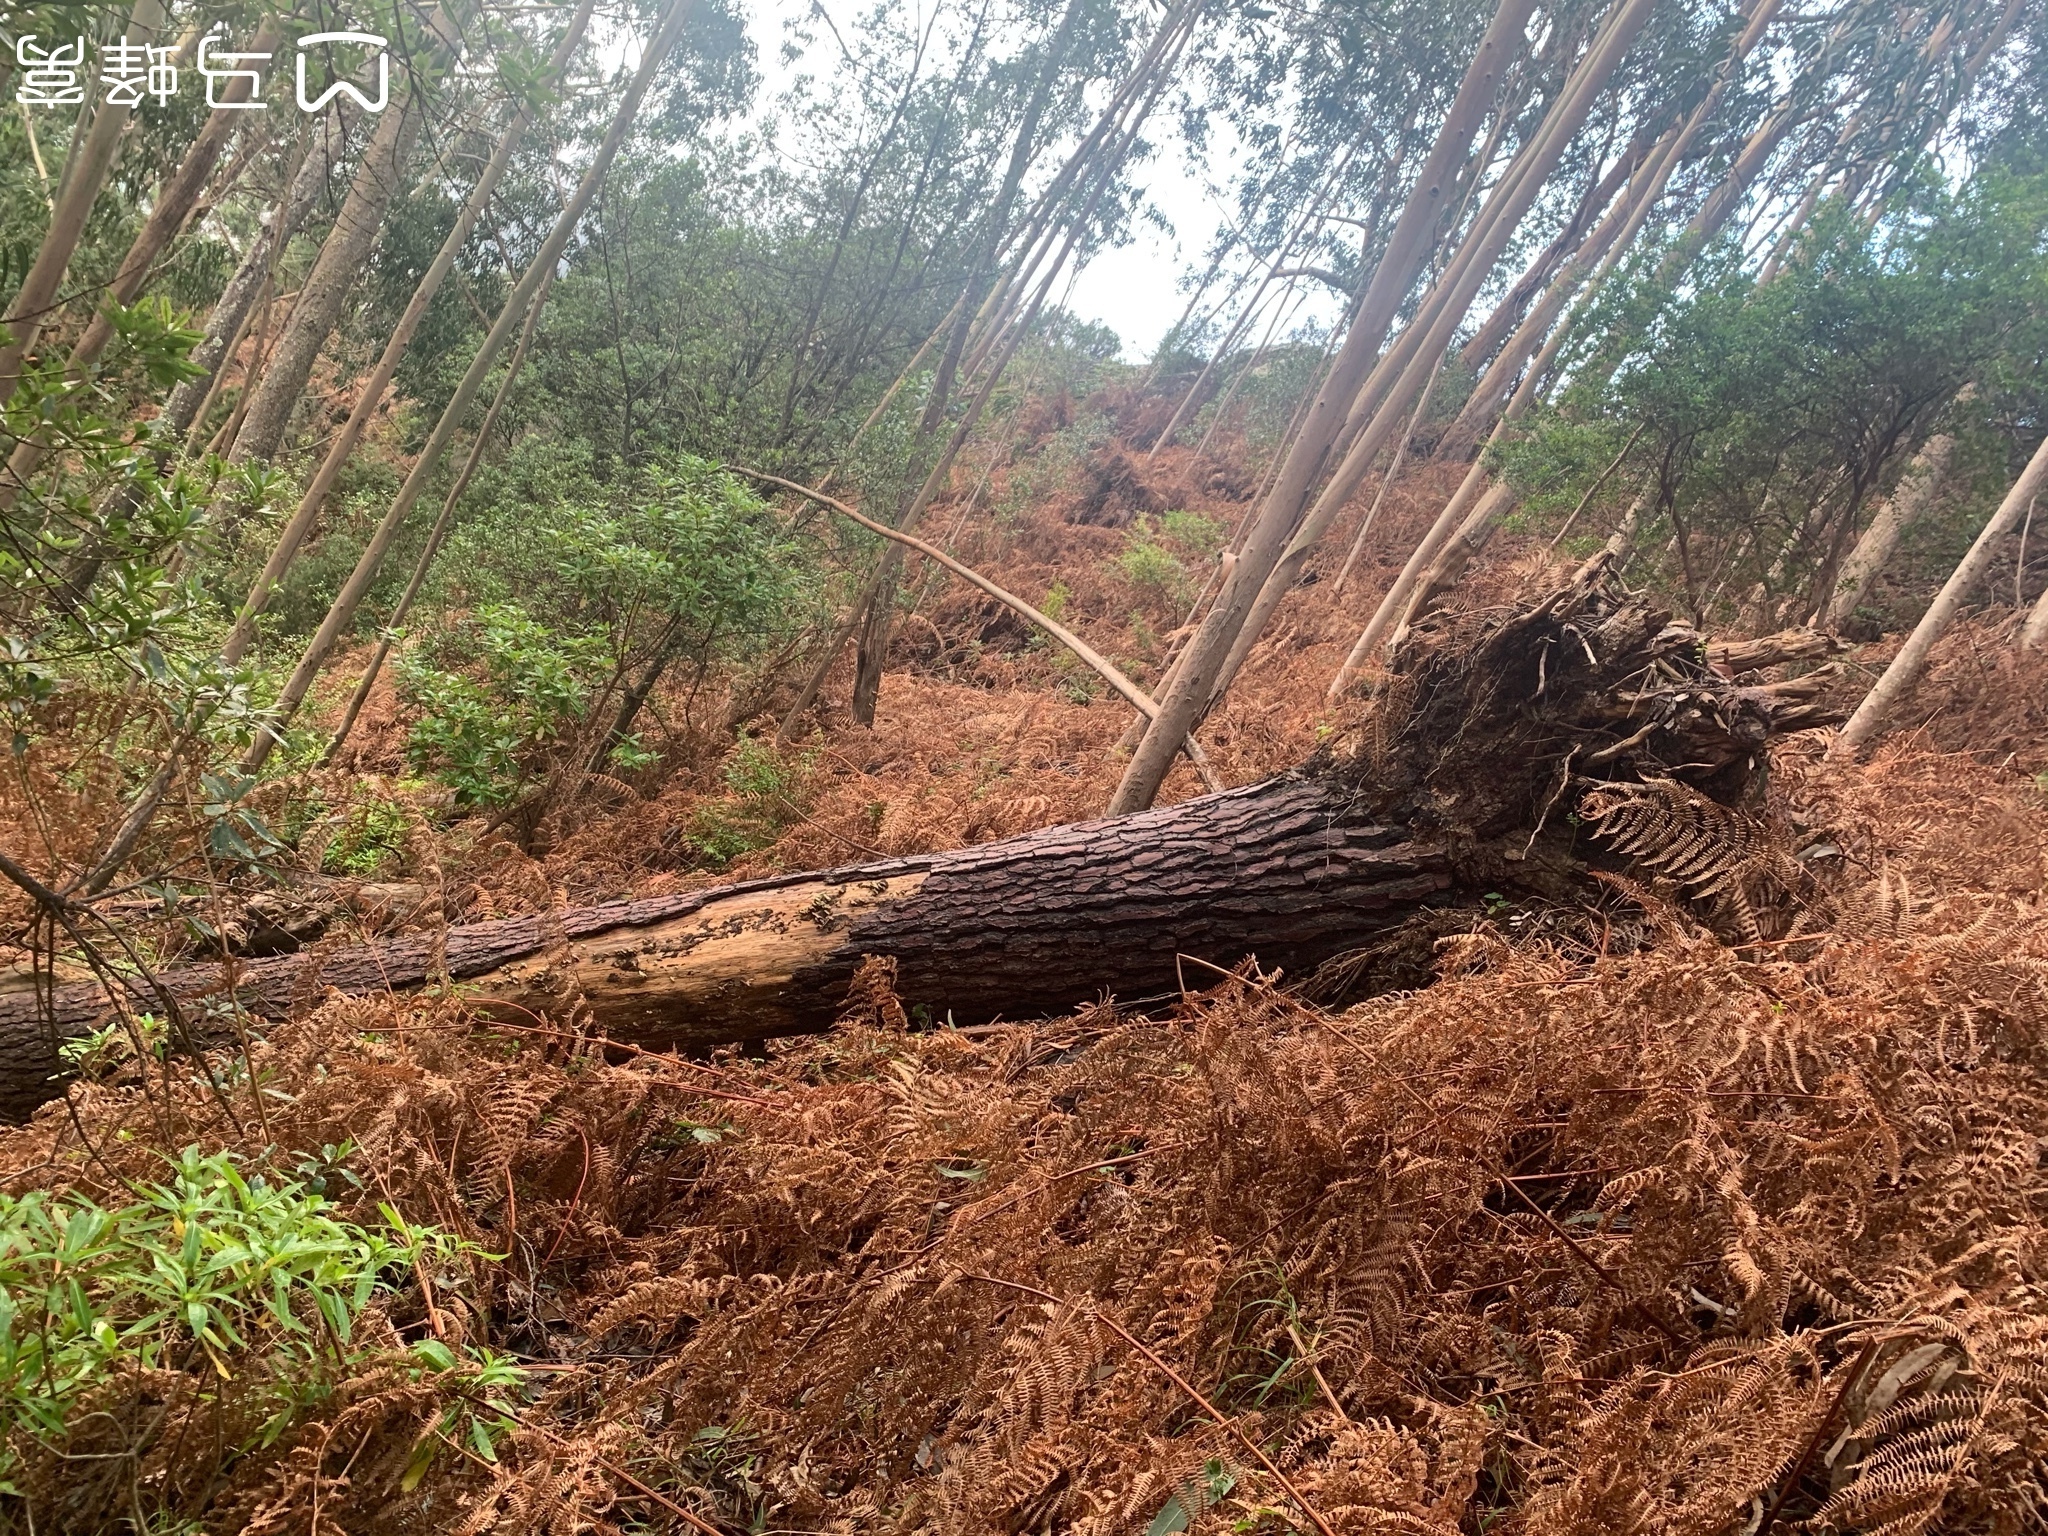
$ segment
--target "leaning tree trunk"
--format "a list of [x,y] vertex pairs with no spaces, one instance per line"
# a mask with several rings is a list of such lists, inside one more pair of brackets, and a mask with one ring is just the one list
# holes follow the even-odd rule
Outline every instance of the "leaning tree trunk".
[[1982,579],[2002,541],[2019,526],[2022,514],[2044,490],[2048,490],[2048,440],[2044,440],[1978,537],[1952,573],[1910,636],[1856,709],[1831,750],[1836,756],[1855,757],[1879,733],[1892,710],[1915,687],[1933,651],[1972,589]]
[[283,333],[252,390],[243,421],[228,452],[231,462],[267,464],[280,448],[293,415],[302,406],[312,368],[335,327],[375,245],[403,175],[405,164],[422,122],[424,104],[407,88],[387,108],[365,149],[345,201],[295,302]]
[[[1369,943],[1429,904],[1472,904],[1489,891],[1570,895],[1581,872],[1566,795],[1609,777],[1675,777],[1726,803],[1743,798],[1769,735],[1819,723],[1819,679],[1743,688],[1723,673],[1772,663],[1770,642],[1708,652],[1690,626],[1601,588],[1593,572],[1514,619],[1449,621],[1405,650],[1396,681],[1358,731],[1295,770],[1265,782],[1123,817],[1035,832],[978,847],[475,925],[360,948],[169,972],[122,1001],[160,1014],[170,996],[191,1021],[221,1017],[226,992],[257,1018],[282,1018],[332,988],[354,996],[461,982],[484,1011],[555,1016],[630,1045],[696,1048],[829,1028],[860,965],[883,959],[913,1016],[935,1024],[1047,1015],[1112,995],[1128,1003],[1178,994],[1186,982],[1251,958],[1298,976]],[[59,1089],[54,1041],[95,1027],[110,1006],[96,985],[0,1001],[0,1113],[21,1117]]]
[[[5,341],[0,343],[0,405],[10,401],[37,346],[38,339],[60,306],[59,289],[83,236],[91,211],[104,185],[130,121],[131,108],[108,101],[94,111],[82,146],[63,180],[37,255],[5,313]],[[165,31],[165,8],[161,0],[137,0],[122,38],[127,47],[156,44]]]

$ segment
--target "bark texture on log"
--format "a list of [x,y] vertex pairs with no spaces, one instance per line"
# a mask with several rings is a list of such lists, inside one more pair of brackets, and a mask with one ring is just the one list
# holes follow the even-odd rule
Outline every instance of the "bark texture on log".
[[[1255,951],[1266,965],[1306,965],[1398,918],[1452,883],[1443,846],[1355,816],[1348,791],[1321,776],[1294,775],[1129,817],[1052,828],[980,847],[483,924],[358,948],[167,972],[158,982],[187,1006],[231,992],[255,1020],[280,1020],[334,988],[351,996],[466,981],[513,1012],[554,1010],[579,997],[599,1032],[628,1043],[693,1048],[827,1028],[842,1008],[853,973],[866,956],[894,958],[902,999],[934,1020],[968,1023],[1057,1012],[1114,991],[1125,998],[1179,991],[1179,955],[1228,966]],[[26,995],[0,1000],[0,1113],[19,1118],[51,1093],[54,1037],[91,1029],[108,1010],[97,985],[65,987],[47,1012]],[[134,1008],[161,1011],[156,994],[137,988]]]
[[[958,1024],[1058,1013],[1112,994],[1127,1003],[1167,994],[1250,957],[1297,975],[1367,944],[1433,901],[1504,890],[1569,896],[1580,868],[1564,813],[1580,791],[1610,778],[1676,777],[1729,804],[1750,792],[1765,742],[1778,732],[1821,723],[1818,679],[1744,686],[1724,673],[1733,660],[1754,668],[1814,651],[1796,634],[1714,654],[1697,632],[1638,601],[1604,594],[1588,576],[1527,611],[1432,620],[1403,651],[1395,676],[1354,730],[1299,768],[1266,782],[1128,816],[1037,831],[984,846],[476,925],[359,948],[168,972],[121,1001],[159,1013],[169,995],[186,1021],[218,1016],[229,993],[252,1020],[284,1019],[333,989],[357,996],[456,982],[510,1014],[577,1012],[596,1032],[638,1046],[700,1048],[830,1027],[864,959],[893,960],[898,992],[915,1017]],[[0,998],[0,1114],[20,1118],[58,1090],[56,1040],[95,1028],[110,1008],[96,984]]]

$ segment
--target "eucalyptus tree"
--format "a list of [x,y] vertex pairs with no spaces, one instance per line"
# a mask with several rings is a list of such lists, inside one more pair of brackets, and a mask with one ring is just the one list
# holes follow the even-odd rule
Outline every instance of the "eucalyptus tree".
[[574,192],[511,291],[361,556],[302,652],[275,705],[276,721],[259,735],[243,758],[242,773],[253,775],[260,770],[279,737],[278,728],[292,718],[379,571],[396,533],[431,479],[501,351],[543,286],[554,281],[555,267],[607,175],[663,62],[680,38],[696,0],[670,0],[620,96],[610,122]]

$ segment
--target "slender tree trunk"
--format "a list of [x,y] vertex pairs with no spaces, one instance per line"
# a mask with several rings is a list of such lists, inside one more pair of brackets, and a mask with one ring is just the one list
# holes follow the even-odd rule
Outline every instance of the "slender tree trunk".
[[[11,340],[0,352],[0,405],[11,399],[42,332],[56,313],[60,287],[129,123],[132,108],[101,101],[80,146],[74,137],[75,156],[61,185],[46,232],[34,260],[3,321]],[[161,44],[166,22],[163,0],[136,0],[123,36],[131,47]]]
[[[1474,463],[1455,494],[1413,552],[1329,686],[1331,699],[1341,695],[1386,635],[1418,605],[1418,587],[1427,589],[1422,604],[1436,601],[1490,536],[1491,520],[1505,515],[1514,503],[1512,496],[1485,495],[1483,456]],[[1595,238],[1608,243],[1593,281],[1597,287],[1620,261],[1662,195],[1672,173],[1746,57],[1776,14],[1782,0],[1764,0],[1753,8],[1713,87],[1680,127],[1661,144],[1648,163],[1645,188],[1618,206]],[[1537,390],[1569,334],[1570,322],[1551,324],[1579,279],[1569,267],[1505,350],[1489,377],[1549,332],[1494,427],[1495,436],[1534,404]],[[1492,392],[1494,385],[1483,380],[1465,412]]]
[[973,316],[963,362],[964,376],[974,378],[1003,341],[1010,318],[1023,306],[1045,258],[1063,247],[1065,232],[1060,210],[1069,207],[1077,186],[1098,162],[1105,145],[1121,132],[1134,105],[1147,93],[1167,51],[1184,47],[1208,0],[1173,0],[1140,58],[1118,86],[1088,132],[1019,223],[1013,239],[1007,233],[998,251],[999,260],[1009,249],[1017,252]]
[[1594,294],[1626,255],[1746,59],[1760,41],[1780,9],[1783,0],[1758,0],[1747,8],[1746,21],[1704,98],[1654,146],[1640,167],[1642,187],[1626,195],[1584,243],[1500,352],[1445,437],[1449,444],[1470,444],[1489,426],[1489,417],[1509,394],[1514,376],[1544,345],[1582,281],[1591,272]]
[[264,221],[212,309],[204,336],[189,358],[201,373],[177,384],[159,414],[160,434],[170,441],[181,440],[199,419],[217,376],[245,334],[250,317],[274,268],[277,255],[311,217],[345,148],[354,105],[344,96],[327,112],[312,122],[309,146],[281,202]]
[[[1069,47],[1079,11],[1078,0],[1069,0],[1042,64],[1013,142],[1003,181],[983,217],[976,258],[963,291],[950,316],[947,338],[910,454],[913,466],[923,461],[951,403],[975,311],[996,285],[997,260],[1009,231],[1010,213],[1034,152],[1039,126]],[[864,609],[856,618],[856,660],[852,707],[855,720],[866,726],[873,721],[895,616],[896,568],[900,565],[901,549],[893,545],[881,555],[880,580],[869,584]],[[949,474],[962,437],[955,436],[910,503],[901,508],[895,525],[906,530],[922,511],[922,505]],[[836,648],[816,665],[807,693],[813,698],[836,659]],[[1195,13],[1191,5],[1170,20],[1176,28]],[[1157,65],[1160,38],[1145,57]],[[992,376],[982,397],[994,387]]]
[[456,509],[474,477],[501,412],[521,372],[551,285],[544,282],[529,306],[520,338],[510,359],[506,373],[479,428],[466,461],[449,490],[405,588],[380,636],[355,690],[322,758],[323,766],[333,761],[349,736],[388,656],[396,635],[405,622],[432,565],[451,530]]
[[[227,454],[231,463],[267,462],[278,452],[294,414],[302,404],[311,372],[363,271],[404,174],[405,165],[422,122],[425,105],[402,82],[394,91],[396,98],[379,119],[354,176],[348,196],[301,289],[286,325],[247,401],[241,425]],[[446,25],[444,15],[436,11],[435,30]]]
[[1446,195],[1497,95],[1501,78],[1519,52],[1534,0],[1503,0],[1478,47],[1394,229],[1357,314],[1268,493],[1248,524],[1241,555],[1211,612],[1183,652],[1176,679],[1161,701],[1161,712],[1141,739],[1109,808],[1114,815],[1150,805],[1181,743],[1210,702],[1213,684],[1264,580],[1280,557],[1389,330],[1423,260]]
[[276,703],[274,725],[260,732],[243,763],[243,773],[257,773],[311,687],[333,646],[351,621],[407,514],[433,475],[495,360],[557,262],[603,181],[634,120],[655,73],[677,41],[694,0],[672,0],[580,185],[508,298],[394,500],[306,648]]
[[1944,488],[1954,450],[1954,438],[1942,432],[1923,446],[1849,554],[1826,607],[1826,622],[1833,627],[1843,624],[1855,610],[1871,583],[1890,561],[1905,530],[1924,516]]
[[1340,186],[1351,155],[1349,146],[1334,163],[1274,253],[1265,274],[1226,335],[1216,344],[1199,375],[1183,396],[1146,455],[1148,464],[1169,444],[1182,422],[1207,399],[1203,391],[1216,367],[1222,363],[1255,316],[1272,284],[1279,276],[1297,241],[1308,231]]
[[[523,105],[515,110],[465,204],[417,286],[369,376],[362,384],[351,413],[330,444],[291,519],[287,522],[238,617],[222,653],[231,661],[239,659],[253,641],[255,622],[314,524],[322,506],[383,398],[428,308],[494,194],[530,122],[531,109]],[[580,43],[595,1],[583,0],[549,59],[549,75],[560,77]]]
[[1951,624],[1966,597],[1984,575],[2001,541],[2017,527],[2024,512],[2048,484],[2048,440],[2043,441],[1988,523],[1952,573],[1904,645],[1858,707],[1834,745],[1834,754],[1853,758],[1875,737],[1890,713],[1919,680],[1933,648]]
[[[1379,452],[1436,371],[1473,298],[1591,110],[1592,105],[1647,19],[1653,0],[1620,0],[1572,73],[1535,136],[1509,168],[1415,318],[1366,381],[1357,404],[1368,409],[1367,422],[1276,560],[1265,561],[1262,575],[1246,560],[1234,575],[1232,590],[1247,593],[1234,633],[1216,643],[1222,658],[1206,675],[1207,696],[1193,707],[1197,715],[1216,704],[1298,578],[1317,542],[1342,511]],[[1149,755],[1143,743],[1118,791],[1118,803],[1131,807],[1140,788],[1148,801],[1157,788],[1156,778],[1147,788],[1137,772]]]
[[[993,285],[980,313],[988,320],[990,354],[964,416],[893,526],[904,534],[914,529],[950,474],[952,464],[1083,232],[1157,96],[1161,80],[1138,99],[1134,87],[1151,83],[1172,43],[1182,41],[1199,8],[1192,0],[1183,0],[1165,19],[1130,78],[1122,84],[1086,138],[1055,179],[1055,186],[1070,185],[1096,160],[1105,162],[1078,217],[1070,219],[1056,260],[1019,316],[1002,325],[998,297],[1019,275],[1014,271]],[[785,744],[815,700],[848,642],[859,636],[854,697],[857,718],[872,721],[892,618],[890,595],[902,558],[902,547],[892,544],[882,555],[850,607],[847,618],[830,637],[777,731],[777,744]],[[927,442],[945,400],[936,387],[920,429],[919,443]],[[948,343],[949,355],[967,343],[966,304]],[[1058,207],[1049,193],[1040,199],[1043,211]],[[946,366],[942,371],[949,380],[956,370]],[[1134,109],[1137,120],[1122,127]],[[1026,264],[1034,262],[1027,246]]]
[[2022,629],[2021,644],[2024,649],[2033,651],[2048,650],[2048,589],[2044,589],[2043,593],[2036,600]]
[[1639,136],[1596,181],[1589,186],[1569,222],[1532,262],[1458,354],[1465,370],[1477,374],[1488,364],[1511,333],[1517,330],[1532,301],[1549,289],[1568,258],[1576,254],[1582,262],[1596,223],[1619,193],[1657,161],[1666,141],[1646,144]]
[[681,626],[679,622],[672,620],[656,643],[654,650],[638,675],[626,689],[610,724],[601,737],[585,766],[585,773],[600,773],[613,751],[626,740],[634,722],[674,657]]
[[[229,110],[210,113],[169,180],[159,189],[154,206],[119,267],[108,293],[111,307],[134,304],[160,258],[183,227],[201,197],[227,143],[240,122],[240,113]],[[81,383],[97,363],[115,334],[112,320],[104,307],[91,321],[68,358],[67,379]],[[21,441],[8,459],[6,481],[0,481],[0,510],[10,504],[49,451],[45,442],[32,438]],[[253,51],[273,52],[283,31],[277,16],[266,15],[251,46]],[[229,104],[246,100],[251,91],[248,77],[237,75],[225,95]]]

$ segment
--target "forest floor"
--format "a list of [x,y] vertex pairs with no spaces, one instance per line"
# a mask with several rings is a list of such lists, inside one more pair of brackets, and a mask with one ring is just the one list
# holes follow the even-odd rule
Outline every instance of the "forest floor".
[[[1436,945],[1433,985],[1333,1010],[1247,970],[1150,1017],[1096,1007],[1056,1020],[914,1033],[880,971],[864,977],[835,1033],[701,1062],[597,1050],[564,1019],[482,1027],[456,998],[332,999],[255,1043],[225,1094],[198,1077],[88,1084],[0,1139],[0,1186],[111,1196],[187,1143],[285,1167],[348,1149],[340,1205],[370,1220],[377,1201],[476,1245],[358,1319],[352,1363],[267,1445],[230,1455],[268,1411],[263,1378],[162,1361],[120,1390],[183,1429],[134,1445],[117,1406],[13,1475],[59,1528],[90,1529],[140,1490],[216,1530],[1195,1532],[1689,1531],[2011,1529],[2048,1494],[2048,715],[2048,675],[1987,618],[1953,633],[1903,727],[1866,766],[1836,767],[1798,737],[1776,749],[1770,811],[1841,854],[1826,917],[1786,940],[1730,947],[1673,896],[1622,883],[1587,915],[1490,911]],[[424,921],[465,920],[970,843],[1098,814],[1117,778],[1127,713],[992,603],[936,584],[901,632],[873,730],[848,724],[837,677],[816,733],[764,787],[715,742],[658,790],[606,780],[530,825],[413,827],[396,878],[436,887]],[[1060,588],[1066,619],[1106,652],[1158,666],[1206,571],[1133,583],[1127,554],[1138,513],[1241,517],[1254,476],[1243,465],[1109,447],[1054,492],[973,520],[955,553],[1034,603]],[[1299,592],[1202,738],[1223,779],[1244,784],[1301,759],[1340,722],[1323,690],[1366,613],[1460,471],[1426,465],[1390,495],[1348,592],[1325,577]],[[516,1425],[473,1449],[458,1427],[477,1397],[419,1370],[423,1339],[520,1362]],[[331,792],[406,794],[397,701],[381,689]],[[1502,602],[1539,575],[1541,543],[1506,535],[1460,600]],[[719,870],[697,855],[709,827],[749,843]],[[1850,680],[1884,656],[1884,642],[1844,658]],[[1201,792],[1183,763],[1169,795]]]

